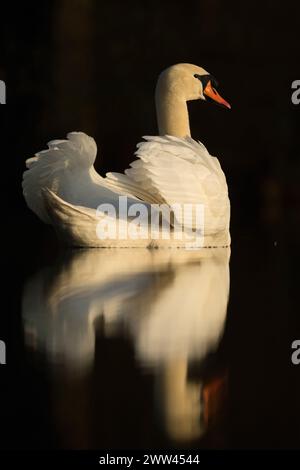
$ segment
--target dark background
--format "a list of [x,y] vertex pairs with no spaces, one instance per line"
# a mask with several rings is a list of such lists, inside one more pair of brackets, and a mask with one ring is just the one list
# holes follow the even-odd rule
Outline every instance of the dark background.
[[[205,144],[212,155],[218,156],[227,178],[232,208],[232,290],[227,338],[227,353],[236,368],[236,391],[232,405],[237,411],[232,417],[235,446],[245,447],[299,447],[299,369],[290,365],[290,342],[300,336],[298,291],[299,287],[300,171],[299,144],[300,108],[291,103],[291,82],[300,78],[300,6],[299,2],[218,0],[133,2],[84,0],[57,0],[21,3],[12,1],[1,7],[0,46],[0,78],[7,84],[7,105],[0,108],[1,120],[0,136],[2,204],[2,234],[7,237],[2,246],[3,276],[6,282],[0,326],[0,337],[8,343],[8,365],[0,370],[3,395],[2,413],[8,424],[17,419],[19,432],[11,430],[19,447],[25,433],[30,444],[35,439],[42,448],[46,442],[26,427],[31,411],[24,411],[24,401],[36,399],[38,404],[34,422],[37,428],[41,418],[42,402],[33,391],[29,377],[23,371],[23,341],[19,307],[23,279],[45,262],[50,262],[57,249],[56,239],[50,228],[45,226],[27,209],[22,196],[21,181],[25,160],[52,138],[62,138],[71,130],[83,130],[96,138],[99,153],[96,165],[99,172],[124,169],[132,159],[136,143],[145,135],[157,133],[154,103],[154,88],[158,74],[170,64],[188,62],[202,66],[219,80],[221,94],[233,105],[230,112],[198,102],[189,103],[192,136]],[[252,410],[261,406],[261,421],[255,421]],[[239,434],[241,423],[248,419],[248,432]],[[17,393],[25,388],[21,402]]]

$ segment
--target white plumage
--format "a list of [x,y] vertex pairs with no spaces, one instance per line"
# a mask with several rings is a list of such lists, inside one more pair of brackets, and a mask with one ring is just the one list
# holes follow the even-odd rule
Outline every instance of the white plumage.
[[[205,215],[206,233],[212,234],[217,233],[225,227],[229,211],[229,203],[227,186],[225,176],[217,158],[210,155],[205,147],[201,142],[197,142],[190,137],[180,138],[168,135],[163,137],[155,136],[145,136],[146,142],[142,142],[137,145],[138,149],[135,154],[139,159],[130,164],[130,169],[125,170],[125,176],[117,173],[107,173],[108,182],[112,187],[121,189],[132,186],[133,181],[137,186],[146,189],[141,196],[145,201],[154,203],[171,205],[176,203],[192,205],[202,203],[205,207]],[[138,193],[133,193],[139,197]]]
[[[25,162],[28,170],[24,172],[23,191],[27,204],[44,222],[53,224],[56,228],[71,245],[80,246],[184,246],[182,240],[151,240],[147,239],[133,240],[100,240],[97,236],[96,229],[99,219],[96,214],[96,210],[99,205],[105,203],[112,204],[118,211],[119,195],[128,196],[128,205],[143,201],[149,207],[150,203],[159,204],[204,204],[205,230],[206,240],[210,239],[209,245],[218,246],[218,234],[228,230],[230,208],[226,180],[217,158],[210,156],[204,145],[189,138],[146,136],[146,141],[139,144],[136,154],[138,158],[124,174],[108,173],[105,179],[96,172],[93,165],[97,149],[94,139],[81,132],[68,134],[68,140],[56,140],[48,143],[48,149],[40,152]],[[228,245],[228,240],[221,245]]]

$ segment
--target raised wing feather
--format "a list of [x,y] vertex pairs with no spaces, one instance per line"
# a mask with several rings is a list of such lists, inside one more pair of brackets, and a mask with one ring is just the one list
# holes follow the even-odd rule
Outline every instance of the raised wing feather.
[[67,135],[67,140],[53,140],[48,143],[48,149],[40,152],[25,162],[28,170],[24,172],[23,179],[23,193],[29,207],[46,223],[50,223],[49,216],[45,208],[42,190],[46,188],[57,194],[62,198],[68,200],[72,199],[72,192],[76,197],[76,192],[80,189],[79,178],[81,183],[83,177],[86,176],[88,181],[88,171],[92,166],[96,158],[97,148],[94,139],[81,132],[72,132]]
[[[214,233],[224,229],[228,225],[229,217],[229,201],[226,180],[217,158],[210,155],[204,145],[188,137],[182,138],[171,136],[144,136],[145,141],[138,144],[136,154],[138,159],[130,164],[130,168],[125,171],[126,176],[113,173],[115,186],[120,181],[123,187],[127,184],[133,192],[135,187],[143,189],[143,200],[153,203],[173,205],[174,204],[188,204],[192,205],[203,204],[205,221],[205,229],[207,233]],[[106,180],[111,181],[111,175],[108,174]],[[138,193],[132,192],[138,197]]]

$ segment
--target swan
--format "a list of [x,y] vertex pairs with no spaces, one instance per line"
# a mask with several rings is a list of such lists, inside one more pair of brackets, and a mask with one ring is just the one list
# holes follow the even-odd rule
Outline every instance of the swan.
[[229,103],[222,98],[216,89],[217,83],[213,76],[201,67],[184,63],[171,66],[161,73],[156,86],[155,97],[159,136],[144,136],[144,141],[138,144],[135,154],[137,158],[123,174],[111,172],[102,177],[95,171],[94,164],[98,150],[94,139],[82,132],[69,132],[67,139],[50,141],[47,149],[26,160],[26,169],[23,175],[23,192],[27,205],[45,223],[52,224],[60,237],[72,247],[224,247],[230,245],[229,223],[230,219],[230,204],[226,179],[217,158],[210,155],[204,145],[191,138],[187,102],[191,100],[201,100],[218,104],[229,109]]

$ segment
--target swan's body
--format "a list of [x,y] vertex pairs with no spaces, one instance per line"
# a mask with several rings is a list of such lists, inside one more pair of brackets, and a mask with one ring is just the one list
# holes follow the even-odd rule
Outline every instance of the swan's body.
[[[120,206],[120,196],[126,196],[126,212],[133,204],[142,203],[150,213],[152,204],[165,204],[169,207],[175,204],[192,206],[188,222],[190,230],[197,230],[193,209],[199,204],[203,205],[204,217],[202,246],[228,246],[230,242],[229,228],[230,208],[226,180],[217,158],[211,156],[203,145],[190,137],[189,122],[186,101],[194,99],[206,99],[205,96],[212,96],[214,100],[227,105],[211,86],[211,81],[204,87],[206,77],[211,77],[202,68],[187,64],[179,64],[168,69],[160,75],[156,91],[156,104],[160,136],[145,137],[146,141],[139,144],[136,154],[138,158],[124,174],[108,173],[104,179],[94,169],[97,148],[94,139],[81,132],[71,132],[66,140],[57,140],[49,142],[47,150],[38,153],[26,162],[28,170],[24,174],[23,189],[27,204],[44,222],[52,224],[68,243],[74,246],[101,247],[126,246],[182,247],[187,245],[186,239],[177,238],[178,226],[173,222],[170,236],[163,236],[164,226],[154,230],[150,225],[142,227],[143,237],[121,237],[118,233],[101,240],[97,229],[99,222],[99,213],[103,215],[103,209],[97,211],[99,205],[108,204],[114,207],[117,219],[121,219]],[[132,214],[128,219],[130,223],[136,223]]]

